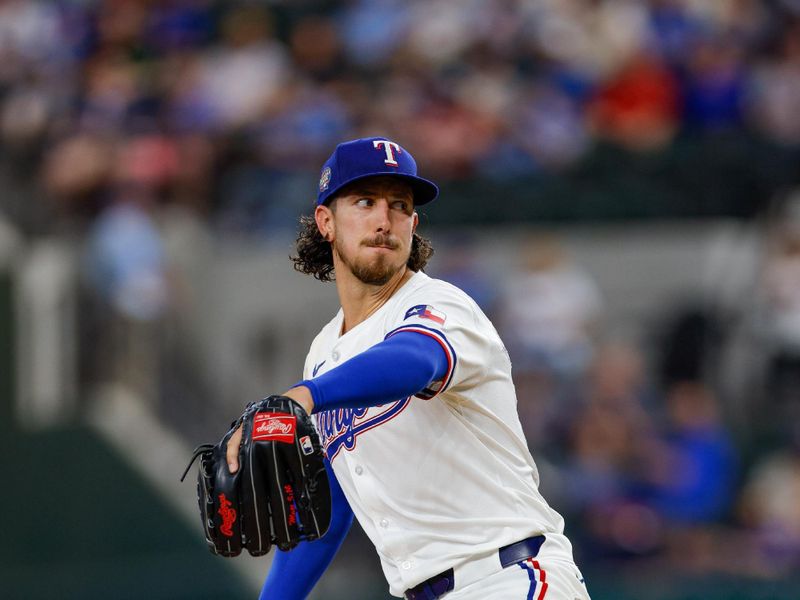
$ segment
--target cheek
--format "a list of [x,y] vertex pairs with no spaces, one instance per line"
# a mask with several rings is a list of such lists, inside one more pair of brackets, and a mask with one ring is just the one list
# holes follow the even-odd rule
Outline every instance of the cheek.
[[413,221],[405,220],[400,227],[396,230],[403,240],[410,245],[411,241],[412,241],[415,228]]
[[336,247],[343,251],[351,251],[358,246],[358,241],[357,237],[344,223],[339,226],[336,226],[332,235]]

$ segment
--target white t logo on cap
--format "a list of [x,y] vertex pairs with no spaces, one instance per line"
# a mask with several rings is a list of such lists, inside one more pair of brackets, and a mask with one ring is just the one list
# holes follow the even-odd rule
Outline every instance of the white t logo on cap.
[[400,165],[398,163],[395,159],[394,152],[400,153],[402,150],[398,144],[387,140],[375,140],[373,143],[375,149],[379,149],[382,145],[386,155],[385,164],[396,167]]

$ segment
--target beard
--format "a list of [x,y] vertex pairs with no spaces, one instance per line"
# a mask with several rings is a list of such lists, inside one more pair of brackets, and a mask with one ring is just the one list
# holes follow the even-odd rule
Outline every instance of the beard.
[[[405,266],[408,258],[400,263],[395,265],[393,256],[380,254],[370,260],[354,258],[350,259],[342,250],[338,243],[334,242],[333,249],[343,263],[360,282],[369,285],[380,286],[384,285]],[[367,247],[388,245],[394,249],[398,247],[397,243],[385,237],[381,236],[362,242],[362,245]]]

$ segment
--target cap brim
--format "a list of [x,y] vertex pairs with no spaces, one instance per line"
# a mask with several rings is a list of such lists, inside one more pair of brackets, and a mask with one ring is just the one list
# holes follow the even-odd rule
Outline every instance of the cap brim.
[[437,185],[430,181],[421,177],[417,176],[399,173],[392,171],[374,172],[354,177],[329,190],[322,203],[326,203],[334,196],[347,186],[355,182],[374,177],[389,176],[396,178],[403,179],[411,185],[414,196],[414,206],[420,206],[429,203],[436,199],[439,194],[439,189]]

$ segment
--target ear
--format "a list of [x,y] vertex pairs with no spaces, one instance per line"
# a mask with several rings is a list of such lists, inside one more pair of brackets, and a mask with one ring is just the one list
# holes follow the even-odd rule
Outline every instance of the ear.
[[416,231],[416,229],[419,223],[419,217],[418,212],[414,211],[413,215],[412,236]]
[[321,205],[316,207],[314,216],[318,228],[322,236],[326,241],[333,242],[334,236],[334,232],[333,211],[327,206]]

